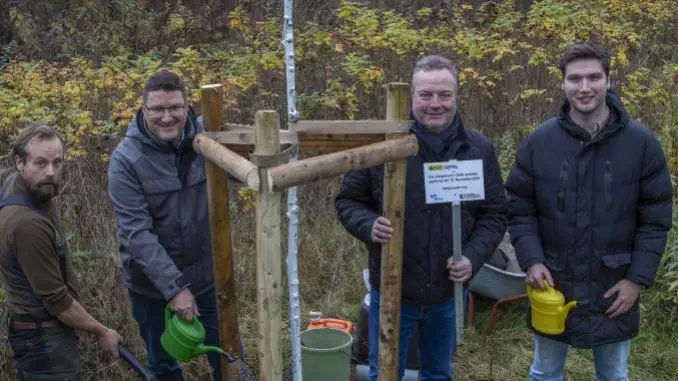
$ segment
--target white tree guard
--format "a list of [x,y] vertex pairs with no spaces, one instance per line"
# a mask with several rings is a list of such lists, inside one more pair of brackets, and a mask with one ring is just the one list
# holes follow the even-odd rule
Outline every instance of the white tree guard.
[[[301,343],[300,332],[301,328],[300,317],[299,283],[298,270],[298,243],[299,209],[297,195],[297,186],[288,189],[287,210],[287,215],[289,223],[288,236],[288,255],[286,260],[288,276],[290,321],[293,381],[302,381],[301,350]],[[296,108],[295,77],[295,62],[293,30],[293,0],[284,0],[284,6],[283,43],[285,50],[288,120],[288,126],[292,126],[300,117]],[[290,157],[290,162],[296,161],[297,155]]]

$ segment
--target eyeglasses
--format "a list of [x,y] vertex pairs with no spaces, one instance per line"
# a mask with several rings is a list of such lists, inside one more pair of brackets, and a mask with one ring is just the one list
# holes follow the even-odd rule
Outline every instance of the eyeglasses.
[[166,110],[173,116],[181,116],[186,108],[186,105],[175,105],[168,107],[157,106],[151,107],[144,106],[146,109],[149,116],[152,117],[159,117],[164,115]]

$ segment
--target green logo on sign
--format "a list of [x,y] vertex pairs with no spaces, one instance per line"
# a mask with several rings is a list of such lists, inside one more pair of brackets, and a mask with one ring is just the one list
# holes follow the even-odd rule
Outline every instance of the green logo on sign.
[[443,165],[430,165],[429,168],[430,171],[434,171],[441,170],[443,169]]

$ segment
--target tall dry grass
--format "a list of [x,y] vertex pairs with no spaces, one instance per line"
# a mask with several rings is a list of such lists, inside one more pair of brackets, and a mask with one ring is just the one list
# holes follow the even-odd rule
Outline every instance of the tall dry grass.
[[[130,309],[127,293],[121,281],[114,216],[106,192],[106,164],[93,159],[70,161],[66,167],[64,190],[58,199],[76,268],[81,299],[88,311],[103,323],[121,332],[127,345],[134,354],[143,359],[146,353]],[[299,263],[302,327],[308,325],[308,311],[322,311],[327,317],[337,317],[357,322],[358,307],[365,292],[361,273],[366,264],[366,252],[359,242],[349,236],[337,221],[332,203],[339,185],[339,177],[299,187],[300,218]],[[466,329],[465,344],[455,359],[455,381],[474,381],[525,380],[532,360],[532,335],[524,323],[524,304],[505,307],[492,336],[486,337],[482,335],[494,301],[478,297],[476,301],[476,326]],[[232,182],[230,196],[240,328],[246,351],[246,361],[252,373],[252,380],[257,380],[257,314],[255,260],[254,211],[246,208],[246,201],[237,196],[240,185]],[[632,346],[630,370],[630,378],[648,381],[671,381],[678,373],[678,344],[674,328],[666,324],[671,314],[653,305],[657,290],[643,294],[643,320],[641,333]],[[79,333],[79,347],[83,362],[85,381],[113,380],[132,381],[138,378],[122,360],[114,361],[100,353],[93,335]],[[569,381],[589,381],[595,376],[591,351],[572,350],[566,363],[565,379]],[[0,380],[15,381],[11,351],[7,343],[5,327],[1,325],[0,333]],[[284,287],[282,301],[284,380],[291,380],[287,291]],[[185,366],[186,381],[210,380],[208,364],[203,357]],[[0,305],[0,315],[6,316],[6,308]],[[283,254],[287,241],[283,238]]]
[[[115,219],[107,194],[107,165],[94,157],[69,161],[65,168],[63,190],[57,200],[69,246],[78,277],[78,286],[80,298],[88,312],[104,324],[119,331],[125,340],[125,344],[139,358],[145,359],[145,348],[132,315],[127,291],[122,284]],[[299,188],[299,198],[301,206],[299,244],[299,276],[303,323],[307,324],[308,311],[322,311],[325,316],[356,320],[363,287],[361,269],[366,266],[366,255],[359,243],[347,234],[335,218],[332,202],[338,187],[339,177]],[[257,314],[255,259],[255,230],[254,209],[246,210],[246,202],[238,198],[239,183],[231,182],[231,213],[238,301],[239,326],[246,353],[246,360],[256,379]],[[113,361],[98,351],[95,336],[81,332],[78,336],[85,376],[83,380],[137,380],[136,376],[122,360]],[[12,352],[8,345],[6,327],[0,324],[0,380],[15,380]],[[209,369],[205,359],[199,359],[185,366],[186,381],[209,380]],[[283,299],[283,348],[289,348],[287,287]],[[6,317],[6,308],[3,303],[0,307],[0,316]],[[289,364],[290,352],[284,350],[285,363]],[[109,146],[98,149],[109,150],[113,148],[114,141]],[[284,239],[283,252],[286,256],[286,239]],[[9,166],[10,162],[3,162],[3,167]],[[286,364],[286,375],[291,371]]]

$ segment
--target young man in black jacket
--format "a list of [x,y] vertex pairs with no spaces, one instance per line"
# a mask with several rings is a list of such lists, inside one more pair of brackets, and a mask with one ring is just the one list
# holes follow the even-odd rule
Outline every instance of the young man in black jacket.
[[598,381],[626,381],[630,342],[639,330],[639,291],[653,282],[672,222],[672,187],[663,152],[657,139],[650,130],[630,118],[617,93],[609,88],[610,53],[591,42],[566,47],[560,62],[566,99],[558,116],[545,122],[528,135],[517,150],[516,161],[506,182],[509,199],[510,232],[520,265],[527,274],[527,282],[542,289],[542,278],[563,293],[567,302],[574,300],[579,304],[567,316],[564,333],[553,337],[536,331],[534,355],[530,376],[532,381],[561,380],[568,347],[592,348]]
[[[463,282],[465,287],[497,247],[506,230],[506,211],[504,187],[497,158],[491,142],[477,133],[464,128],[456,106],[458,90],[457,68],[448,60],[439,56],[429,56],[420,60],[413,69],[412,96],[413,132],[419,140],[419,152],[416,156],[408,158],[404,234],[399,375],[403,377],[406,362],[408,343],[416,323],[419,331],[420,380],[451,380],[452,371],[451,360],[455,349],[454,282]],[[377,381],[381,244],[388,242],[393,232],[390,221],[382,216],[383,188],[383,165],[346,174],[335,203],[340,221],[350,233],[365,242],[369,250],[369,266],[371,290],[371,299],[369,315],[369,381]],[[451,160],[483,160],[485,200],[462,203],[462,235],[463,259],[458,263],[452,263],[451,204],[426,204],[423,168],[424,163]]]

